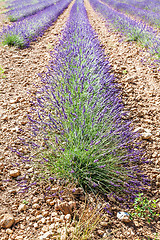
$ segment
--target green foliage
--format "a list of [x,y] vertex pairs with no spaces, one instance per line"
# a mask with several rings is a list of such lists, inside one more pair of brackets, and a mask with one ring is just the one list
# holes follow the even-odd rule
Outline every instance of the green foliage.
[[123,70],[123,73],[124,75],[127,74],[128,71],[126,70],[127,69]]
[[14,17],[15,16],[9,15],[8,17],[11,22],[14,22],[18,19]]
[[3,45],[16,46],[20,47],[21,48],[24,46],[23,41],[24,40],[17,35],[11,34],[13,35],[6,35],[3,41],[2,42]]
[[23,204],[26,204],[26,206],[29,202],[25,200],[23,200]]
[[5,71],[5,70],[0,66],[0,77],[5,78],[7,77],[3,74]]
[[144,198],[143,193],[140,193],[135,199],[135,201],[133,205],[135,210],[135,212],[133,213],[131,213],[131,218],[135,216],[137,216],[139,218],[145,218],[150,224],[151,220],[152,220],[156,219],[154,218],[159,216],[159,215],[156,210],[157,206],[156,207],[156,202],[159,200],[148,200],[145,196]]
[[157,53],[156,54],[159,59],[160,57],[160,46],[157,50]]

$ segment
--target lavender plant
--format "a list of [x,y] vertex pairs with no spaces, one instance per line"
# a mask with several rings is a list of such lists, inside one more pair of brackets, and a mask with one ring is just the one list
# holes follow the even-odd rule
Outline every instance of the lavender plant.
[[37,3],[43,1],[41,0],[15,0],[13,1],[10,0],[6,1],[6,6],[8,9],[21,8],[23,6],[25,6]]
[[128,41],[136,41],[140,42],[143,47],[147,47],[150,50],[151,54],[159,56],[157,53],[157,49],[155,49],[156,45],[159,49],[160,41],[160,37],[155,30],[151,27],[147,26],[144,22],[140,21],[136,21],[125,15],[113,9],[105,4],[98,2],[100,1],[94,0],[90,1],[90,2],[92,6],[95,10],[99,12],[106,18],[107,22],[111,24],[115,29],[119,31],[125,36],[126,36]]
[[[140,18],[144,21],[150,24],[154,25],[158,27],[160,27],[160,17],[159,12],[155,12],[154,10],[150,9],[145,9],[139,8],[136,6],[130,4],[130,2],[127,3],[121,2],[114,0],[113,1],[107,0],[102,0],[103,2],[108,4],[110,6],[114,7],[115,10],[120,11],[121,11],[128,14],[128,13],[135,16]],[[148,6],[147,4],[146,6]]]
[[142,9],[151,10],[155,12],[156,12],[160,11],[160,7],[159,0],[154,0],[150,1],[146,0],[142,1],[132,0],[124,0],[126,1],[122,1],[130,4],[131,4],[131,5]]
[[34,14],[54,4],[56,4],[56,1],[50,0],[46,0],[48,1],[43,1],[33,4],[20,7],[22,8],[18,7],[17,9],[17,7],[7,12],[7,14],[10,20],[11,21],[13,22],[23,18]]
[[32,113],[29,117],[30,123],[30,129],[32,133],[31,139],[26,143],[34,149],[31,156],[24,156],[24,161],[29,161],[44,171],[44,175],[68,179],[81,187],[86,191],[100,192],[106,195],[112,192],[117,200],[123,200],[119,197],[126,195],[126,198],[130,199],[134,198],[135,194],[142,190],[147,181],[139,169],[140,159],[140,152],[137,144],[135,140],[137,136],[132,133],[129,121],[123,119],[125,114],[116,84],[114,82],[114,77],[110,73],[110,67],[94,31],[89,23],[84,5],[82,0],[76,0],[72,8],[63,36],[52,57],[46,76],[42,78],[43,87],[37,92]]
[[3,30],[0,35],[1,37],[1,41],[4,45],[8,44],[9,45],[13,45],[17,46],[21,48],[24,47],[28,47],[31,41],[35,41],[38,36],[42,36],[44,32],[58,17],[61,14],[71,1],[72,0],[62,0],[53,5],[49,7],[48,7],[34,15],[27,17],[24,19],[20,21],[14,23],[10,26],[3,28]]

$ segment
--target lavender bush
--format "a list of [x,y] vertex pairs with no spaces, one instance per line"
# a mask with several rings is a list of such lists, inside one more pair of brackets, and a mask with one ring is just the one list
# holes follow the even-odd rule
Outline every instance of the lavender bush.
[[21,6],[25,6],[38,3],[44,0],[16,0],[12,1],[10,0],[5,2],[6,6],[8,9],[12,9],[17,8],[17,9],[23,7]]
[[121,32],[126,37],[128,41],[136,41],[140,42],[143,47],[147,47],[150,51],[152,55],[156,55],[158,58],[158,62],[160,61],[158,51],[159,53],[160,40],[160,36],[153,28],[148,26],[142,21],[137,21],[130,18],[130,17],[123,14],[113,9],[105,4],[101,3],[97,0],[90,0],[90,2],[93,8],[97,11],[102,14],[107,21],[109,23],[117,30]]
[[115,10],[120,11],[121,11],[128,14],[128,13],[135,16],[140,18],[146,22],[150,24],[154,25],[158,27],[160,27],[160,17],[159,12],[155,12],[154,10],[144,9],[139,8],[136,6],[131,5],[128,1],[128,3],[120,3],[122,2],[111,0],[113,1],[107,0],[102,0],[103,2],[108,4],[110,6],[114,7]]
[[14,21],[13,22],[23,18],[34,14],[54,4],[56,4],[56,1],[50,0],[46,0],[48,1],[43,1],[33,4],[33,3],[30,5],[23,6],[20,8],[19,6],[17,9],[17,7],[7,12],[8,18],[9,16],[10,21]]
[[129,4],[142,9],[151,10],[155,12],[156,12],[160,11],[160,4],[159,0],[154,0],[150,1],[146,0],[142,1],[134,0],[126,0],[122,2],[130,3]]
[[126,195],[126,198],[130,199],[134,198],[135,194],[143,189],[143,185],[146,184],[146,178],[141,173],[139,167],[141,154],[135,141],[136,135],[132,133],[129,121],[123,119],[125,115],[114,78],[110,73],[110,68],[109,63],[105,58],[104,51],[101,49],[99,41],[88,20],[86,11],[82,0],[76,0],[71,10],[70,16],[62,38],[54,53],[45,77],[42,77],[42,83],[43,87],[37,92],[32,113],[29,117],[32,135],[30,140],[26,144],[32,148],[32,156],[24,156],[24,160],[35,164],[46,174],[52,178],[57,177],[68,179],[80,186],[86,191],[100,192],[104,194],[112,193],[117,199],[122,200],[120,197]]
[[0,34],[2,43],[5,45],[7,44],[10,45],[14,45],[20,47],[28,47],[31,41],[34,41],[38,36],[42,36],[44,32],[58,17],[61,14],[71,1],[72,0],[62,0],[53,5],[49,7],[48,7],[34,15],[27,17],[24,19],[20,21],[14,23],[10,26],[7,27],[3,29],[2,33]]

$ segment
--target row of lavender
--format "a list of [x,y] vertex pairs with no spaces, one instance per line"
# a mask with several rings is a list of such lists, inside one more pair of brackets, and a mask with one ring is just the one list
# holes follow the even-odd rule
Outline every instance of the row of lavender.
[[52,5],[56,4],[56,0],[48,0],[42,1],[42,0],[35,3],[33,2],[35,1],[27,2],[22,1],[20,5],[18,3],[20,2],[16,1],[15,5],[8,6],[8,7],[10,10],[6,13],[10,20],[10,21],[14,21],[13,22],[26,17],[34,14]]
[[122,33],[122,35],[126,36],[128,41],[136,41],[140,42],[143,47],[147,47],[150,50],[151,54],[156,56],[158,63],[160,60],[160,35],[151,27],[146,24],[142,21],[138,21],[134,20],[131,18],[107,5],[102,3],[98,0],[90,0],[90,3],[94,10],[102,14],[107,21],[112,26],[117,30]]
[[61,0],[57,2],[57,3],[50,6],[41,11],[40,11],[33,15],[27,17],[19,21],[12,24],[11,26],[5,27],[0,35],[2,43],[5,45],[7,44],[10,45],[14,45],[20,47],[28,47],[31,41],[35,41],[38,36],[42,36],[45,30],[53,23],[69,4],[72,0]]
[[141,1],[137,0],[119,0],[119,2],[129,3],[130,5],[146,10],[144,9],[149,10],[151,10],[155,12],[159,12],[160,11],[160,7],[159,0],[151,0],[153,1],[145,0]]
[[[108,4],[108,5],[113,7],[116,10],[121,11],[128,14],[128,13],[132,15],[137,17],[137,16],[146,22],[160,28],[160,15],[158,10],[156,9],[158,8],[151,10],[153,9],[146,9],[140,8],[135,5],[135,6],[130,4],[130,2],[126,3],[114,0],[102,0],[103,2]],[[160,8],[160,3],[157,2],[157,8],[159,5],[159,10]],[[147,5],[146,6],[147,8]]]
[[[89,22],[84,5],[83,0],[76,0],[71,10],[70,16],[63,34],[63,36],[53,55],[45,77],[42,78],[42,88],[37,90],[36,98],[34,102],[34,107],[29,118],[30,121],[31,139],[22,141],[30,148],[32,156],[23,156],[24,161],[29,161],[42,169],[43,174],[51,179],[58,177],[73,181],[75,185],[80,186],[86,191],[100,192],[106,195],[109,193],[113,194],[118,200],[123,201],[123,196],[127,199],[133,199],[135,195],[142,190],[146,181],[139,168],[140,160],[140,152],[135,141],[136,135],[132,133],[129,121],[123,120],[125,115],[122,103],[119,97],[119,92],[110,71],[109,63],[105,58],[104,52],[101,48],[98,39]],[[23,182],[22,184],[25,190],[27,187]]]

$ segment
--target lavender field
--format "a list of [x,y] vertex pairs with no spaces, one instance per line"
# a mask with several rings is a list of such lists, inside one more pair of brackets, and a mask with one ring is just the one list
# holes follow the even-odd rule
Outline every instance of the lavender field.
[[0,190],[2,194],[0,201],[0,240],[55,239],[66,240],[77,239],[156,239],[160,239],[160,201],[159,197],[160,177],[160,149],[159,145],[160,131],[159,125],[160,97],[160,64],[159,1],[77,0],[23,0],[1,1],[0,48],[1,53],[0,64],[0,144],[1,148],[0,163]]

